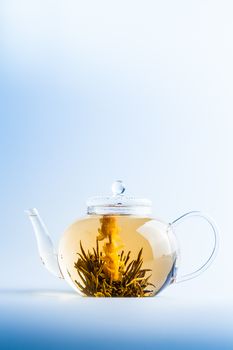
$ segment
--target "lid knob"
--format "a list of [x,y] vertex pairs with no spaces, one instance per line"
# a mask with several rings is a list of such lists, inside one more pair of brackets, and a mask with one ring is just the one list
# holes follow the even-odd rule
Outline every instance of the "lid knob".
[[118,180],[116,181],[112,184],[112,188],[113,196],[123,195],[121,194],[123,194],[125,190],[125,186],[123,182],[124,181]]

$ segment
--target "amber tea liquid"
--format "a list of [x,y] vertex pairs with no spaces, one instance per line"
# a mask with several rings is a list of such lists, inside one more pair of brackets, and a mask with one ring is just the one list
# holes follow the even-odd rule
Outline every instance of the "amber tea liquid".
[[174,247],[169,239],[168,225],[162,222],[148,218],[130,215],[90,215],[74,223],[66,232],[61,240],[59,252],[59,262],[63,275],[67,277],[71,286],[82,295],[98,297],[141,297],[152,296],[156,294],[166,285],[170,283],[175,278],[176,268],[176,247]]

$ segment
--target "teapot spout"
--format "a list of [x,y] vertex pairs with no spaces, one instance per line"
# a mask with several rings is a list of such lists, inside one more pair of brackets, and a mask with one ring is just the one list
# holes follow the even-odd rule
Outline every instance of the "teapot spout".
[[29,218],[33,227],[37,242],[39,254],[42,261],[45,267],[54,275],[60,278],[63,278],[59,265],[57,255],[54,249],[54,247],[50,237],[48,231],[39,214],[37,210],[38,209],[32,208],[34,209],[29,209],[25,211]]

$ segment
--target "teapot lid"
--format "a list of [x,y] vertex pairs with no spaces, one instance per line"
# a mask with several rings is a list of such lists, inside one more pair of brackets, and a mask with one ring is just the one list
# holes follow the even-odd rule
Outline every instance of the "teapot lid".
[[125,186],[122,180],[116,180],[112,185],[112,195],[106,196],[98,196],[92,197],[87,200],[87,214],[108,215],[114,214],[125,215],[147,215],[151,213],[151,206],[152,204],[150,200],[143,198],[139,198],[128,196],[124,194],[125,190]]

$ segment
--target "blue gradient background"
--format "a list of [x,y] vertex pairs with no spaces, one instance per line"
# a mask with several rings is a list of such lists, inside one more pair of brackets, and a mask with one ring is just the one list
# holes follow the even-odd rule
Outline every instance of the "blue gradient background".
[[[0,149],[1,179],[0,304],[0,349],[21,348],[92,348],[225,349],[233,349],[232,223],[233,171],[232,161],[233,67],[232,15],[233,6],[231,1],[83,1],[9,1],[0,1]],[[167,288],[158,298],[142,300],[101,300],[78,298],[65,283],[48,274],[40,264],[31,227],[23,212],[25,208],[36,206],[47,224],[55,244],[69,223],[85,213],[85,199],[90,196],[109,192],[111,182],[118,178],[124,179],[129,193],[153,199],[155,216],[171,221],[186,211],[199,209],[207,212],[217,221],[221,235],[220,251],[214,265],[198,279]],[[181,242],[182,260],[180,273],[190,272],[194,265],[202,264],[209,251],[210,232],[196,229],[195,223],[177,233]]]

